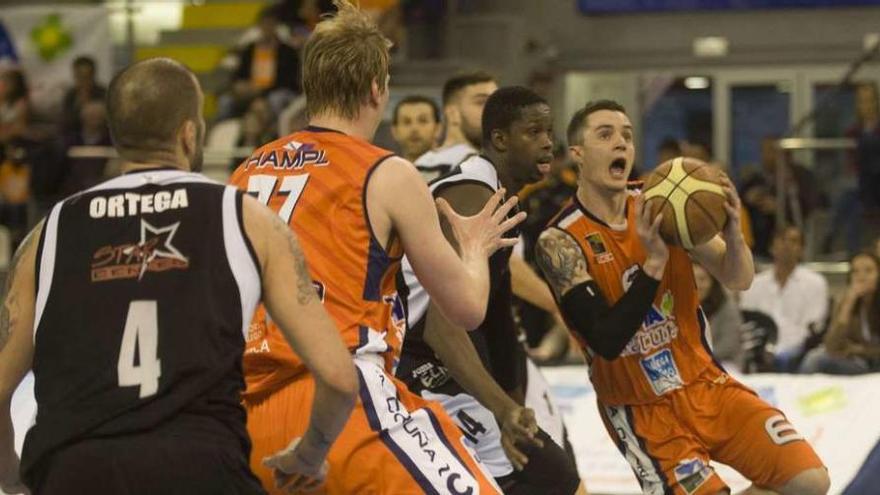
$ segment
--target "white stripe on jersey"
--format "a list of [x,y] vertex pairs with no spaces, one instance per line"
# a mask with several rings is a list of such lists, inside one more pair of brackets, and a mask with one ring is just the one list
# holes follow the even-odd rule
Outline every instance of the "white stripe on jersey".
[[[449,175],[438,181],[431,184],[430,188],[432,192],[441,186],[451,185],[460,182],[470,182],[477,181],[485,184],[494,191],[498,190],[500,186],[496,170],[493,165],[484,158],[474,155],[459,164],[460,169],[458,173]],[[425,315],[430,302],[429,296],[418,280],[406,256],[401,262],[401,269],[405,282],[409,289],[409,294],[407,300],[407,319],[410,329]]]
[[606,416],[623,444],[624,455],[639,480],[645,495],[664,495],[665,491],[663,478],[655,466],[651,458],[642,448],[631,424],[625,406],[604,406]]
[[441,166],[446,166],[453,167],[457,165],[470,155],[478,152],[468,144],[462,143],[459,144],[428,151],[415,160],[414,164],[420,169],[435,169]]
[[239,221],[238,206],[236,199],[237,189],[233,186],[226,186],[222,198],[223,233],[226,256],[232,273],[239,290],[242,320],[241,325],[243,336],[247,339],[249,326],[261,294],[261,281],[259,272],[256,266],[256,262],[247,246],[243,233],[245,228]]
[[42,234],[42,251],[39,263],[39,270],[38,289],[36,297],[34,325],[33,330],[33,338],[35,343],[37,329],[38,329],[48,298],[52,283],[54,274],[57,245],[58,224],[59,220],[60,212],[63,202],[59,202],[51,210],[44,224]]

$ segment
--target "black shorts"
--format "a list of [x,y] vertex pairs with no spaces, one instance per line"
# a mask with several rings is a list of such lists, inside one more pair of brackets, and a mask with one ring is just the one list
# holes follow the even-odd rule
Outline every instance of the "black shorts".
[[213,442],[178,436],[141,434],[136,435],[90,439],[67,446],[52,454],[34,470],[32,495],[90,494],[95,495],[266,495],[260,483],[250,470],[243,448],[227,442]]
[[580,484],[580,478],[573,460],[565,450],[554,442],[546,432],[540,429],[536,436],[544,443],[541,448],[531,446],[521,449],[528,458],[528,462],[522,471],[515,471],[509,475],[496,479],[505,495],[526,495],[531,494],[554,495],[573,495]]

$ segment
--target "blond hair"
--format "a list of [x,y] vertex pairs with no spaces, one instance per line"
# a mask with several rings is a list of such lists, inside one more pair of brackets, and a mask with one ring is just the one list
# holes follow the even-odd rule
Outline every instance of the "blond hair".
[[307,101],[307,109],[310,116],[326,113],[333,113],[345,118],[353,119],[357,117],[361,106],[368,101],[371,93],[371,84],[375,80],[380,90],[385,90],[389,68],[390,56],[389,52],[390,42],[381,32],[375,23],[347,0],[333,0],[338,12],[319,23],[305,44],[303,67],[303,86]]

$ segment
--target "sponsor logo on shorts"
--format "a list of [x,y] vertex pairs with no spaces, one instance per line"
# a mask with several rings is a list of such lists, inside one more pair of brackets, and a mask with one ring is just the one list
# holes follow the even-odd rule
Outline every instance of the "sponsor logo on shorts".
[[701,459],[689,459],[681,462],[675,467],[674,471],[675,477],[682,489],[688,494],[692,494],[711,477],[712,471]]
[[141,219],[139,242],[119,245],[107,245],[101,247],[93,253],[91,268],[91,282],[98,282],[136,278],[139,282],[147,272],[162,272],[170,270],[187,270],[189,266],[189,259],[181,253],[173,243],[173,239],[180,225],[180,221],[164,227],[156,227],[145,220]]
[[662,395],[668,392],[679,388],[683,386],[683,381],[674,360],[670,349],[664,349],[640,360],[641,367],[654,391],[658,395]]
[[448,370],[444,367],[435,365],[434,363],[425,363],[412,371],[413,378],[419,381],[424,388],[431,390],[438,388],[445,384],[449,381],[450,377]]

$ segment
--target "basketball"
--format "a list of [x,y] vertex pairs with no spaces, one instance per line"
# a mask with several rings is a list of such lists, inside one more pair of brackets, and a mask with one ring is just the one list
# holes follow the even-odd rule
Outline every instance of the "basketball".
[[724,206],[726,198],[721,182],[723,175],[721,171],[697,159],[678,157],[662,164],[655,169],[646,180],[643,191],[646,207],[650,209],[652,219],[662,212],[663,218],[659,233],[668,244],[681,246],[687,249],[703,244],[720,232],[727,220],[727,214]]

